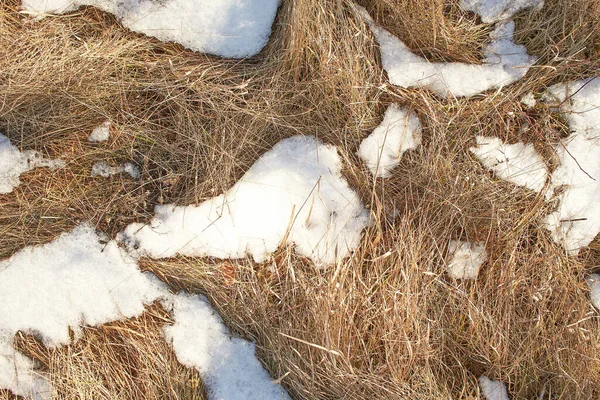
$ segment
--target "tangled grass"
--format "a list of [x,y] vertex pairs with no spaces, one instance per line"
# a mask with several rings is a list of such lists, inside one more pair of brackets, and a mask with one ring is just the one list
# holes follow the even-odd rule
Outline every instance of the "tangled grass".
[[[387,82],[373,36],[349,0],[283,0],[269,44],[258,56],[245,60],[228,60],[193,52],[124,30],[112,16],[91,8],[37,21],[19,12],[18,0],[5,0],[0,6],[0,130],[16,144],[67,161],[66,169],[30,171],[11,195],[0,195],[0,257],[6,257],[27,245],[45,243],[86,219],[112,236],[134,221],[149,221],[155,204],[196,204],[230,188],[259,156],[283,138],[298,134],[313,135],[337,146],[346,166],[344,173],[370,210],[374,221],[360,247],[346,262],[318,271],[289,248],[281,248],[268,263],[186,258],[141,262],[174,289],[206,293],[233,332],[257,342],[257,354],[267,369],[298,399],[478,398],[477,377],[483,374],[505,381],[514,399],[588,399],[600,397],[600,318],[589,302],[584,278],[600,263],[600,243],[597,239],[577,257],[568,257],[538,222],[553,207],[541,196],[496,179],[467,152],[477,134],[533,143],[552,169],[555,165],[553,146],[569,132],[562,117],[543,104],[528,110],[520,101],[522,94],[538,93],[550,84],[596,75],[600,64],[599,0],[547,0],[541,11],[521,12],[516,18],[516,40],[540,59],[524,79],[500,91],[465,99],[438,99],[425,90],[396,88]],[[203,389],[195,372],[178,365],[167,345],[161,342],[160,327],[171,322],[161,307],[153,306],[139,319],[86,329],[83,339],[61,349],[45,349],[32,336],[20,335],[15,344],[50,374],[56,398],[130,399],[203,398]],[[401,38],[417,53],[434,60],[476,62],[491,27],[479,23],[474,15],[461,11],[456,1],[361,0],[377,21]],[[422,149],[406,154],[390,179],[373,179],[355,154],[361,141],[381,121],[384,109],[392,102],[408,106],[418,114],[424,126]],[[453,281],[445,272],[446,245],[451,238],[485,242],[489,257],[476,282]],[[91,164],[100,159],[115,163],[132,160],[141,167],[142,179],[90,177]],[[113,121],[109,142],[95,145],[85,140],[93,128],[108,119]]]

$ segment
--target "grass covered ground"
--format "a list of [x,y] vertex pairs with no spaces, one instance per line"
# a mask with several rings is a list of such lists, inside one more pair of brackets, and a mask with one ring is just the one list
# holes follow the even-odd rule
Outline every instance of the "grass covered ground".
[[[597,75],[600,64],[600,0],[548,0],[541,10],[518,13],[515,39],[540,59],[524,79],[500,91],[465,99],[438,99],[424,89],[402,89],[389,84],[380,64],[379,50],[369,29],[349,0],[283,0],[268,47],[258,56],[245,60],[227,60],[194,52],[127,31],[112,17],[91,7],[37,21],[19,11],[20,1],[4,0],[0,5],[0,129],[15,145],[67,161],[66,169],[36,169],[20,177],[23,183],[10,194],[0,195],[0,258],[6,258],[24,246],[48,242],[86,220],[113,237],[129,223],[150,221],[155,204],[195,204],[229,189],[259,156],[283,138],[299,134],[312,135],[337,146],[346,165],[345,176],[371,211],[375,222],[365,234],[362,246],[342,264],[320,271],[288,248],[280,248],[269,263],[186,258],[141,262],[174,289],[205,293],[234,333],[256,341],[259,358],[295,399],[478,399],[477,379],[481,374],[504,381],[514,399],[595,399],[600,397],[600,318],[590,303],[585,278],[600,262],[600,241],[596,240],[576,257],[568,256],[539,223],[552,207],[543,196],[494,178],[469,152],[476,135],[497,136],[509,142],[532,142],[553,169],[556,165],[552,147],[569,133],[563,118],[544,104],[529,109],[519,102],[522,95],[558,83]],[[181,367],[161,335],[161,325],[170,323],[169,315],[156,305],[138,319],[85,329],[84,337],[70,346],[49,350],[27,335],[17,337],[17,347],[49,373],[58,399],[130,399],[205,398],[197,372]],[[476,62],[491,28],[459,9],[457,1],[361,0],[376,21],[401,38],[415,52],[432,60]],[[418,151],[406,153],[391,178],[374,180],[356,154],[359,144],[379,123],[390,102],[408,106],[418,114],[423,126],[423,144]],[[489,257],[475,282],[452,280],[444,270],[448,240],[484,241]],[[141,167],[142,179],[90,177],[91,165],[100,160],[116,163],[132,160]],[[97,144],[87,142],[91,130],[107,119],[113,121],[109,142]],[[12,399],[10,393],[0,391],[0,399]]]

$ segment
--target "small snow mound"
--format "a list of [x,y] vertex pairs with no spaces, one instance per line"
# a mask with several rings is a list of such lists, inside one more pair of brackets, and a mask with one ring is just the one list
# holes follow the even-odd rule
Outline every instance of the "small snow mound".
[[274,400],[289,399],[287,392],[278,384],[272,383],[270,377],[255,356],[255,345],[243,339],[232,337],[219,316],[212,308],[206,299],[202,297],[181,293],[174,297],[172,314],[174,324],[165,328],[165,336],[172,345],[179,361],[189,367],[194,367],[199,371],[206,386],[209,399],[214,400],[226,399],[230,400],[257,399]]
[[113,175],[119,174],[124,172],[128,174],[134,179],[139,179],[140,175],[140,171],[138,167],[133,164],[129,162],[120,164],[119,166],[111,166],[107,163],[103,161],[97,161],[92,167],[92,176],[101,176],[105,178],[108,178]]
[[61,159],[50,160],[43,158],[38,152],[31,150],[20,152],[17,147],[12,145],[6,136],[0,134],[0,194],[5,194],[10,192],[21,183],[19,178],[21,174],[39,167],[47,167],[51,169],[63,168],[65,164]]
[[492,171],[500,178],[508,181],[520,186],[523,186],[536,192],[540,192],[544,188],[548,173],[543,159],[537,152],[532,144],[517,143],[513,144],[506,144],[496,137],[492,137],[476,136],[477,146],[470,148],[470,151],[479,159],[483,166]]
[[463,10],[473,12],[479,15],[483,23],[494,23],[512,18],[515,13],[527,8],[532,8],[541,9],[544,3],[543,0],[461,0],[460,5]]
[[468,279],[473,280],[477,279],[480,267],[487,260],[487,254],[483,243],[473,243],[453,240],[449,242],[448,249],[448,254],[450,258],[447,264],[447,268],[449,276],[455,279]]
[[560,102],[560,110],[566,115],[571,134],[556,146],[556,151],[560,164],[551,175],[550,186],[559,202],[558,209],[546,217],[545,222],[555,241],[563,245],[569,253],[575,255],[592,241],[600,231],[600,165],[600,78],[590,78],[572,82],[559,84],[549,88],[549,96]]
[[487,376],[481,376],[479,379],[479,383],[481,390],[482,395],[484,396],[486,400],[510,400],[507,390],[504,383],[498,380],[491,381]]
[[586,284],[587,283],[590,290],[590,298],[592,303],[595,308],[600,310],[600,274],[595,273],[590,275],[586,280]]
[[403,108],[395,104],[391,104],[386,110],[383,121],[367,138],[362,141],[358,153],[359,157],[363,160],[373,175],[377,177],[390,177],[392,169],[396,167],[400,161],[404,152],[408,150],[416,149],[421,143],[421,124],[418,117],[414,112],[409,112],[408,108]]
[[107,140],[110,136],[110,131],[111,121],[108,120],[103,123],[95,128],[93,130],[88,139],[89,142],[103,142]]
[[151,275],[140,272],[135,261],[125,254],[114,240],[103,244],[104,238],[98,235],[91,225],[85,223],[45,245],[24,248],[8,259],[0,261],[0,362],[0,387],[7,388],[17,395],[33,395],[37,398],[46,398],[43,394],[48,391],[49,385],[33,368],[33,362],[15,350],[12,345],[13,336],[19,331],[35,334],[45,345],[50,347],[68,344],[70,340],[69,329],[73,330],[76,336],[80,334],[82,325],[98,325],[108,322],[140,315],[144,310],[144,306],[169,295],[167,289]]
[[531,92],[529,92],[522,97],[520,101],[523,104],[528,108],[533,108],[537,105],[537,101],[534,94]]
[[382,64],[388,75],[390,83],[403,87],[422,87],[430,89],[438,96],[470,97],[490,89],[498,89],[515,82],[525,76],[529,68],[537,60],[527,54],[525,46],[514,44],[513,35],[515,26],[513,21],[498,24],[496,28],[491,34],[491,42],[483,48],[484,59],[480,65],[455,62],[444,63],[438,62],[431,62],[415,54],[399,39],[383,28],[377,25],[364,8],[358,6],[361,14],[365,17],[380,46]]
[[75,10],[79,7],[85,5],[97,7],[116,16],[124,26],[134,31],[152,36],[165,42],[172,41],[196,51],[214,54],[224,57],[242,58],[252,56],[260,52],[267,42],[271,32],[271,28],[281,0],[159,0],[134,0],[22,0],[23,8],[29,13],[42,17],[47,14],[59,14]]
[[241,258],[249,254],[258,262],[262,262],[282,244],[294,244],[298,253],[312,259],[317,266],[332,264],[344,258],[359,245],[363,230],[368,224],[369,214],[341,174],[342,163],[335,146],[321,144],[313,137],[297,136],[283,140],[262,156],[230,190],[197,206],[156,206],[155,211],[156,215],[149,225],[131,224],[120,235],[120,240],[139,253],[155,258],[173,257],[178,254],[192,256],[208,256],[222,258]]

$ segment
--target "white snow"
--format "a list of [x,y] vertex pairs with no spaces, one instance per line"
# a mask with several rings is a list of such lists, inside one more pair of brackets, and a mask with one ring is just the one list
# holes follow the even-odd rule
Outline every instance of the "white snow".
[[208,397],[212,400],[278,399],[290,399],[287,393],[278,383],[272,383],[270,377],[255,356],[255,345],[243,339],[232,337],[219,316],[212,308],[205,298],[181,293],[174,298],[172,315],[175,323],[165,329],[165,336],[172,345],[179,361],[189,367],[194,367],[200,372],[203,382],[208,388]]
[[508,394],[507,390],[504,383],[498,380],[491,381],[487,376],[480,376],[479,381],[481,392],[486,400],[510,400]]
[[339,261],[359,245],[363,230],[368,224],[369,214],[341,174],[342,162],[335,147],[319,143],[314,137],[296,136],[281,141],[261,157],[231,189],[224,194],[208,200],[197,206],[180,206],[168,205],[155,207],[156,215],[149,225],[139,223],[130,225],[119,236],[129,247],[153,258],[173,257],[177,254],[192,256],[209,256],[221,258],[241,258],[248,254],[261,263],[282,244],[293,243],[298,253],[311,259],[318,266]]
[[46,398],[49,384],[33,370],[33,362],[12,347],[13,336],[19,331],[34,334],[48,347],[69,344],[69,327],[79,336],[82,325],[97,325],[116,320],[140,315],[144,310],[144,305],[169,295],[152,275],[140,272],[135,261],[119,248],[115,240],[102,244],[103,238],[97,234],[92,226],[85,223],[43,246],[26,247],[8,259],[0,261],[0,352],[0,386],[8,389],[19,395],[32,395],[38,398]]
[[449,242],[448,249],[448,255],[450,258],[447,263],[447,268],[449,276],[455,279],[469,279],[473,280],[477,279],[480,267],[487,260],[487,254],[483,243],[475,243],[453,240]]
[[392,171],[399,163],[404,152],[408,150],[416,149],[421,144],[421,124],[416,114],[395,104],[391,104],[387,109],[385,113],[384,118],[380,125],[365,139],[361,143],[358,154],[368,167],[372,174],[377,177],[389,177]]
[[107,178],[113,175],[119,174],[123,172],[129,174],[132,178],[137,179],[140,177],[140,172],[139,168],[135,165],[129,162],[120,164],[119,166],[111,166],[107,163],[103,161],[97,161],[92,167],[92,176],[101,176]]
[[547,177],[547,170],[543,159],[537,152],[532,144],[517,143],[513,144],[504,144],[500,138],[492,137],[476,136],[477,146],[470,148],[470,151],[479,159],[483,166],[492,171],[500,178],[521,186],[528,188],[536,192],[540,192],[543,188]]
[[562,244],[569,253],[577,254],[581,248],[587,246],[600,231],[600,160],[600,79],[591,78],[573,82],[556,85],[550,88],[550,94],[560,102],[560,110],[565,113],[571,134],[557,145],[556,150],[560,163],[551,176],[551,188],[559,202],[557,210],[549,215],[545,220],[554,240]]
[[94,128],[88,139],[89,142],[103,142],[109,139],[110,133],[110,129],[111,121],[107,120],[100,125]]
[[155,37],[160,40],[177,42],[195,51],[209,53],[225,57],[243,58],[257,54],[267,43],[280,0],[22,0],[23,7],[27,12],[42,17],[47,14],[59,14],[75,10],[80,6],[87,5],[97,7],[116,16],[124,26],[134,31]]
[[377,25],[365,9],[359,7],[370,26],[380,47],[383,68],[387,71],[390,83],[403,87],[424,87],[431,90],[440,97],[455,96],[455,97],[472,96],[490,89],[499,89],[516,81],[523,77],[536,59],[526,54],[526,47],[513,43],[513,35],[515,26],[513,21],[498,24],[496,28],[491,34],[491,41],[483,49],[484,58],[481,65],[456,62],[443,63],[439,62],[431,62],[415,54],[399,39],[383,28]]
[[21,183],[19,178],[21,174],[39,167],[47,167],[53,169],[65,167],[64,161],[59,159],[49,160],[42,157],[38,152],[31,150],[20,152],[16,146],[12,145],[6,136],[0,134],[0,194],[10,193],[16,187]]
[[537,105],[537,101],[533,93],[531,92],[530,92],[526,94],[521,98],[520,102],[529,108],[533,108]]
[[592,303],[595,308],[600,310],[600,274],[595,273],[590,275],[586,280],[586,284],[587,283],[590,290],[590,298]]
[[524,9],[534,7],[532,8],[540,9],[544,4],[543,0],[461,0],[460,3],[461,8],[467,11],[472,11],[479,15],[483,23],[492,23],[509,19],[516,13]]

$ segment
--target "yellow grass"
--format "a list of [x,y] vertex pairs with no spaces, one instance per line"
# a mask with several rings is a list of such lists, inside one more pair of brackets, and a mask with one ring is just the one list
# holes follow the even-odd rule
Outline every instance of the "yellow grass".
[[[387,83],[374,37],[348,0],[283,0],[268,47],[250,60],[227,60],[196,53],[127,31],[111,16],[91,8],[35,22],[19,12],[19,1],[7,0],[0,7],[0,130],[21,148],[31,148],[66,161],[68,167],[53,171],[38,169],[22,176],[23,184],[7,195],[0,195],[0,257],[6,257],[24,246],[47,242],[86,219],[113,236],[132,221],[149,221],[156,203],[194,204],[227,190],[261,154],[283,138],[303,133],[337,145],[346,165],[346,177],[372,211],[374,222],[356,253],[342,264],[318,271],[289,248],[280,249],[269,263],[183,258],[141,263],[174,289],[206,293],[234,333],[256,341],[259,359],[296,399],[473,399],[479,396],[476,378],[482,374],[505,381],[514,399],[591,399],[600,397],[600,326],[597,312],[590,304],[584,279],[600,262],[600,241],[596,241],[578,257],[568,257],[538,223],[552,206],[533,193],[494,178],[468,153],[477,133],[533,143],[553,168],[553,145],[568,132],[562,118],[544,105],[528,110],[518,100],[529,91],[539,92],[550,84],[596,74],[600,64],[599,0],[547,0],[542,11],[518,13],[516,39],[540,59],[524,79],[502,90],[468,99],[437,99],[425,90],[396,88]],[[84,338],[63,349],[45,349],[29,336],[17,337],[16,347],[38,360],[43,371],[49,372],[58,398],[203,398],[196,372],[177,365],[169,347],[160,341],[160,327],[170,319],[162,309],[153,307],[139,319],[87,329]],[[377,21],[402,38],[414,51],[431,59],[476,62],[490,27],[480,24],[474,15],[462,12],[455,1],[361,0]],[[374,180],[355,155],[361,140],[380,122],[386,106],[394,101],[416,110],[425,128],[423,148],[406,154],[390,179]],[[456,282],[446,275],[444,261],[448,239],[483,241],[490,256],[476,282]],[[133,161],[142,167],[141,181],[121,176],[105,179],[90,176],[91,165],[97,160]],[[108,118],[114,122],[106,144],[90,144],[85,140],[93,128]]]

